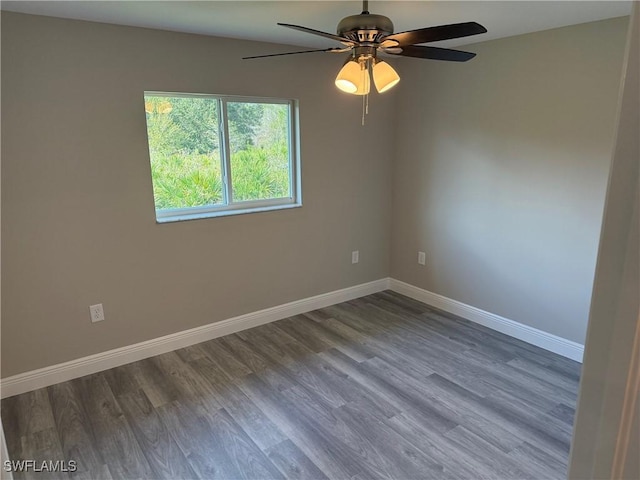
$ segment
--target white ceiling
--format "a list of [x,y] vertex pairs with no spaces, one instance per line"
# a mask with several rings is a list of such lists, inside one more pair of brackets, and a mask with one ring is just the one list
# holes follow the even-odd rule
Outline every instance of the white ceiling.
[[[1,1],[1,10],[168,30],[320,48],[337,46],[330,40],[277,26],[276,22],[297,24],[335,34],[337,24],[342,17],[359,13],[362,9],[362,1],[134,1]],[[429,26],[469,21],[475,21],[485,26],[489,32],[480,36],[435,43],[433,45],[454,46],[627,15],[631,12],[632,1],[409,1],[370,1],[369,12],[389,16],[394,23],[396,32]]]

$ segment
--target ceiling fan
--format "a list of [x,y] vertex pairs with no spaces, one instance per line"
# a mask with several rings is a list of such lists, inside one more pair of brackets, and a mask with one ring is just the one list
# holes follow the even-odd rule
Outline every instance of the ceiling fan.
[[386,16],[369,13],[368,8],[368,1],[364,0],[362,13],[345,17],[338,23],[337,34],[328,33],[302,26],[280,23],[278,25],[342,42],[343,47],[298,51],[283,53],[245,57],[243,59],[252,59],[317,52],[346,53],[350,54],[335,80],[336,86],[342,91],[357,95],[368,95],[370,91],[371,76],[378,92],[383,93],[399,83],[400,77],[390,65],[379,58],[378,55],[400,56],[458,62],[465,62],[475,57],[475,53],[450,49],[419,45],[426,43],[475,35],[487,32],[486,28],[475,22],[468,22],[422,28],[393,34],[394,28],[392,21]]

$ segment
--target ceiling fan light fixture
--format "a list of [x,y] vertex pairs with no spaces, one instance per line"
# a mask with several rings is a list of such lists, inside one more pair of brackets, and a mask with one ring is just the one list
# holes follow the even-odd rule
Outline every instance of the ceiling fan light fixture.
[[245,57],[251,59],[318,52],[344,53],[349,52],[349,57],[340,70],[335,80],[336,87],[345,93],[361,96],[363,108],[362,125],[368,112],[369,96],[372,81],[379,93],[387,92],[400,82],[400,76],[389,64],[376,58],[378,54],[455,62],[465,62],[475,57],[476,53],[422,45],[428,43],[471,36],[486,33],[488,29],[473,21],[428,27],[395,33],[392,21],[384,15],[371,14],[368,10],[368,0],[363,0],[362,13],[343,18],[338,25],[337,35],[294,24],[278,23],[278,25],[340,42],[343,47],[296,51]]
[[376,88],[380,94],[389,90],[399,83],[400,78],[396,71],[386,62],[379,60],[373,65],[373,77]]
[[335,81],[335,85],[344,92],[356,95],[365,95],[369,93],[370,89],[370,77],[366,62],[362,61],[358,61],[354,59],[347,61],[338,74]]

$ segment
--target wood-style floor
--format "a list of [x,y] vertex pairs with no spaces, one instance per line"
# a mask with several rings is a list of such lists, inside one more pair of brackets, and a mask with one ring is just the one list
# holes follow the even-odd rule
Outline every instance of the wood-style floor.
[[76,460],[79,468],[75,474],[16,474],[15,478],[139,478],[272,479],[289,478],[320,479],[450,479],[565,479],[580,370],[579,364],[434,309],[392,292],[383,292],[53,386],[2,400],[2,418],[11,459]]

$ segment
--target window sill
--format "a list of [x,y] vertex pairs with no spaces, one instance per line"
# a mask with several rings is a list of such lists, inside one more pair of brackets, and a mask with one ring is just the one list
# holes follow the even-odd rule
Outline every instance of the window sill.
[[260,207],[254,207],[243,209],[225,210],[184,214],[179,214],[160,218],[156,218],[156,223],[161,224],[194,220],[230,216],[254,213],[282,210],[302,207],[302,203],[292,203],[294,204],[275,205]]

